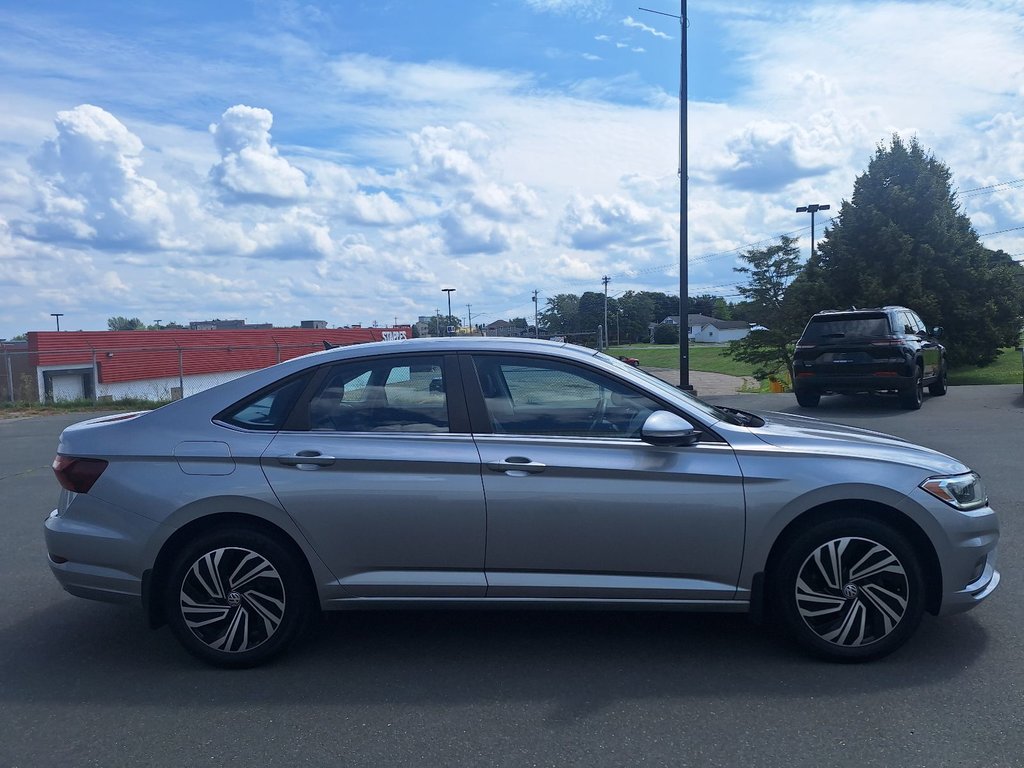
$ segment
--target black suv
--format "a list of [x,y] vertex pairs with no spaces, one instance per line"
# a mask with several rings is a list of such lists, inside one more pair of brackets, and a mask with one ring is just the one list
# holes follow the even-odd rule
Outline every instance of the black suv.
[[796,346],[793,369],[793,387],[799,406],[817,407],[821,394],[896,391],[904,408],[913,409],[921,408],[924,386],[935,396],[945,395],[947,390],[947,367],[944,347],[936,340],[943,330],[937,327],[929,331],[916,313],[904,307],[888,306],[871,309],[831,310],[817,313],[810,320]]

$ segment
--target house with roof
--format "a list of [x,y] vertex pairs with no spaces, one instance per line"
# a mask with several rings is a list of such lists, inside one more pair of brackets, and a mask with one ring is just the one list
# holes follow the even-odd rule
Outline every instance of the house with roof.
[[[748,335],[751,329],[750,324],[745,321],[735,321],[723,320],[699,314],[687,314],[687,336],[691,341],[703,343],[723,343],[742,339]],[[664,319],[660,325],[673,325],[678,326],[680,322],[680,316],[669,316]],[[651,324],[650,328],[653,342],[654,329],[659,324]]]

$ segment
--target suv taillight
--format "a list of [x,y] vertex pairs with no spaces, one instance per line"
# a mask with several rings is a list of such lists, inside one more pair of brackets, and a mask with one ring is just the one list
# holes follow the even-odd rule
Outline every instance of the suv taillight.
[[77,493],[87,493],[109,464],[106,460],[81,458],[57,455],[53,461],[52,468],[60,485],[67,490]]

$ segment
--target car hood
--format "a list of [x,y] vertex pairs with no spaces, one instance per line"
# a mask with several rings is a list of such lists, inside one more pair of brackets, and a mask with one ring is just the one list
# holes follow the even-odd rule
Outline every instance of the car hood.
[[934,474],[959,474],[969,471],[968,467],[958,460],[932,449],[912,443],[901,438],[870,430],[822,421],[811,417],[773,412],[757,413],[765,422],[762,427],[754,427],[749,430],[761,441],[782,449],[863,459],[872,459],[918,467]]

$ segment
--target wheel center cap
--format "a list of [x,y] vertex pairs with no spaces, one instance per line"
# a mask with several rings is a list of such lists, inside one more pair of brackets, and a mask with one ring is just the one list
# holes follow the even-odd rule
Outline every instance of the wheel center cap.
[[240,605],[241,601],[241,594],[236,591],[231,591],[227,596],[227,601],[229,606],[236,607]]
[[859,589],[857,585],[852,583],[847,583],[842,589],[842,593],[845,599],[852,599],[858,596],[859,592]]

